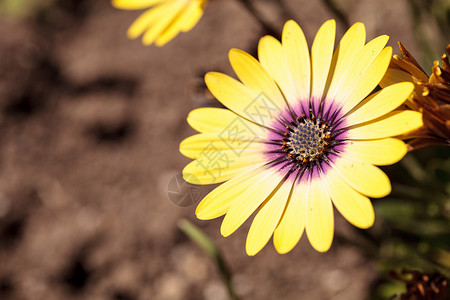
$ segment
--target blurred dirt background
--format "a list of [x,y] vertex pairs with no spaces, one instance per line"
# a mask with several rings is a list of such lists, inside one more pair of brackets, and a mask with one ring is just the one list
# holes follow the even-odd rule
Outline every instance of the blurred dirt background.
[[[114,10],[108,1],[59,0],[32,17],[19,20],[1,16],[0,27],[0,299],[100,299],[123,300],[152,299],[186,299],[227,300],[227,293],[214,263],[177,229],[177,220],[187,218],[205,230],[220,247],[231,269],[238,294],[244,299],[323,299],[360,300],[370,296],[370,288],[376,278],[376,267],[355,249],[337,238],[330,251],[324,254],[316,253],[303,236],[299,245],[287,255],[279,256],[270,243],[255,258],[245,255],[245,240],[249,222],[228,239],[220,236],[220,220],[206,222],[197,220],[194,215],[195,206],[183,208],[174,205],[167,196],[167,184],[190,161],[178,152],[178,142],[194,133],[185,120],[188,112],[197,107],[219,105],[203,93],[201,75],[213,69],[231,74],[226,52],[233,47],[254,51],[258,40],[264,33],[260,26],[237,1],[225,0],[211,1],[198,25],[191,32],[180,35],[164,48],[144,47],[140,42],[126,39],[126,29],[140,13]],[[397,51],[396,42],[400,39],[413,54],[417,48],[406,0],[357,1],[342,1],[351,23],[362,21],[366,24],[368,40],[385,33],[391,37],[389,44]],[[320,1],[286,0],[285,4],[293,18],[300,22],[310,44],[321,23],[334,16]],[[273,7],[261,2],[261,11],[280,32],[284,21]],[[350,226],[336,213],[337,233],[349,239],[354,239]],[[346,29],[338,22],[338,39]]]

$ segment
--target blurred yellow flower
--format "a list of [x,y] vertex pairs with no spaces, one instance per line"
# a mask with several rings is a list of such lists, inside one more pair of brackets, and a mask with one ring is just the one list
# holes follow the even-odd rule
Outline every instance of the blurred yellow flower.
[[393,137],[422,126],[421,113],[396,109],[408,98],[414,87],[412,83],[399,83],[368,96],[383,78],[392,56],[392,49],[386,46],[388,36],[380,36],[365,44],[366,37],[364,24],[355,23],[341,39],[338,50],[334,51],[336,25],[333,19],[322,24],[315,38],[310,52],[302,29],[293,21],[288,21],[283,30],[281,43],[269,35],[260,40],[258,50],[259,61],[241,50],[232,49],[229,54],[231,65],[239,80],[221,73],[211,72],[204,78],[210,91],[228,109],[204,108],[193,110],[188,117],[189,124],[200,133],[184,140],[180,146],[181,153],[194,160],[183,169],[185,181],[195,184],[212,184],[225,182],[206,196],[197,207],[196,214],[199,219],[212,219],[225,215],[221,228],[222,236],[229,236],[257,210],[246,240],[247,255],[254,255],[260,251],[273,235],[274,246],[279,253],[287,253],[298,243],[304,231],[314,249],[321,252],[327,251],[332,243],[334,232],[333,204],[350,223],[361,228],[368,228],[374,223],[374,211],[369,197],[385,197],[391,190],[389,179],[376,165],[387,165],[399,161],[406,153],[406,146],[402,141]]
[[186,32],[190,30],[197,24],[203,13],[204,6],[206,5],[207,0],[112,0],[112,5],[118,9],[133,10],[148,9],[137,18],[129,28],[127,34],[130,39],[135,39],[142,35],[142,41],[144,45],[149,45],[154,44],[159,47],[163,46],[171,40],[180,32]]

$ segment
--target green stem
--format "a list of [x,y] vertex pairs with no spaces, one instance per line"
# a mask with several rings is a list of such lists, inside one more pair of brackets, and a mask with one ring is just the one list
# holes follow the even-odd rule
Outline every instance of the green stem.
[[230,300],[240,300],[236,293],[232,282],[232,278],[231,273],[219,249],[211,239],[199,228],[189,221],[185,219],[181,219],[178,223],[178,226],[183,233],[184,233],[192,240],[201,248],[212,258],[214,259],[224,282],[226,286],[230,296]]

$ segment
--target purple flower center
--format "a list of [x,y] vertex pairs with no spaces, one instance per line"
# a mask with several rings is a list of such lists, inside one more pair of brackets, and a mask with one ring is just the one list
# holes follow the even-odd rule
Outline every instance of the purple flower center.
[[303,164],[312,163],[319,160],[323,160],[326,152],[331,146],[331,130],[326,121],[325,121],[320,118],[316,118],[315,116],[307,117],[303,115],[303,116],[297,118],[286,127],[287,132],[283,133],[285,137],[282,140],[282,148],[287,154],[289,158]]
[[342,114],[339,106],[331,102],[324,101],[319,105],[314,106],[310,104],[305,107],[300,106],[294,109],[288,109],[279,116],[271,125],[271,133],[269,133],[266,151],[266,155],[270,165],[277,168],[284,173],[284,170],[288,170],[288,177],[306,174],[314,176],[320,172],[324,173],[329,169],[330,165],[344,150],[348,135],[345,126],[345,119]]

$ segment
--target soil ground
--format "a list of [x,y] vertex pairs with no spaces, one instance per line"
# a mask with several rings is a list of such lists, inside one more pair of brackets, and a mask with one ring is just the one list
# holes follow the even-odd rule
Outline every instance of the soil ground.
[[[195,132],[186,123],[187,112],[198,107],[219,105],[203,91],[201,75],[213,69],[231,74],[226,52],[233,47],[253,51],[259,37],[264,34],[258,23],[235,1],[212,1],[200,22],[191,32],[182,34],[163,48],[145,47],[138,41],[127,40],[126,28],[140,13],[114,10],[107,1],[59,0],[56,5],[31,19],[19,21],[3,17],[0,21],[0,299],[123,299],[187,299],[226,300],[227,295],[216,266],[199,248],[179,231],[176,224],[182,217],[190,220],[207,232],[220,247],[231,269],[238,294],[244,299],[315,299],[360,300],[368,297],[370,285],[376,277],[376,267],[356,250],[337,239],[328,253],[320,254],[314,251],[305,238],[287,255],[278,255],[270,243],[255,258],[245,255],[245,240],[249,222],[229,238],[220,237],[220,220],[200,221],[194,217],[195,206],[181,207],[174,205],[167,196],[167,184],[190,161],[178,152],[179,142]],[[399,39],[412,51],[416,48],[405,1],[354,1],[344,4],[351,22],[362,21],[366,24],[368,40],[383,33],[391,36],[389,44],[395,48]],[[284,2],[293,18],[300,22],[310,44],[320,24],[333,16],[320,1],[289,0]],[[336,229],[338,234],[353,238],[349,224],[336,214]],[[262,11],[280,32],[283,22],[271,9],[264,6]],[[338,37],[342,36],[345,28],[338,22]]]

